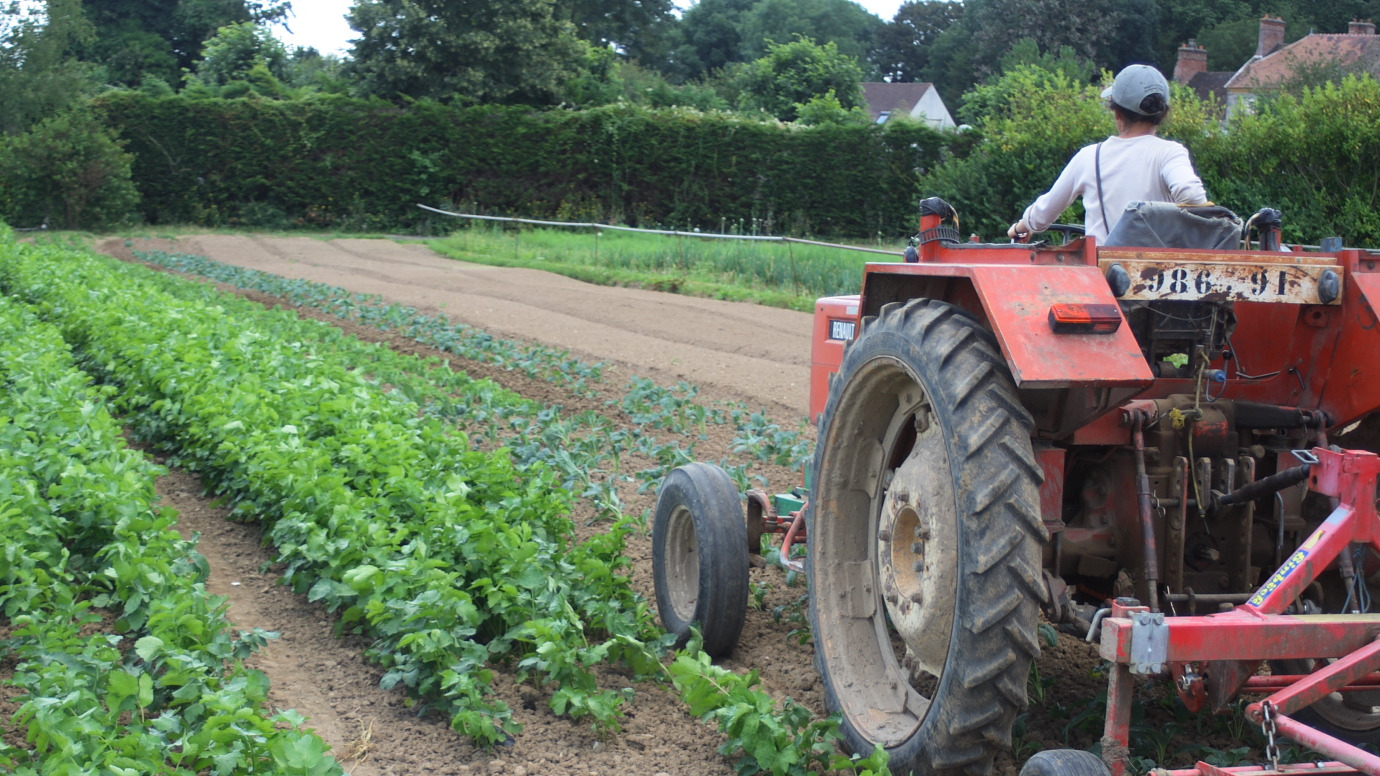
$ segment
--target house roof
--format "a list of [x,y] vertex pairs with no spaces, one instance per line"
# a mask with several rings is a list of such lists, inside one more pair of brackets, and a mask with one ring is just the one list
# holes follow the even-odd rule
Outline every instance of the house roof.
[[1187,86],[1195,92],[1199,99],[1205,102],[1215,100],[1220,107],[1226,101],[1226,86],[1229,80],[1235,75],[1235,71],[1205,71],[1197,73],[1188,81]]
[[889,112],[895,115],[901,114],[908,115],[925,95],[934,86],[930,83],[910,83],[864,82],[862,84],[865,100],[872,120],[877,119],[882,112]]
[[1311,34],[1268,55],[1250,60],[1232,76],[1225,86],[1232,91],[1251,91],[1269,88],[1289,79],[1300,65],[1335,63],[1347,69],[1364,70],[1380,76],[1380,36],[1373,34]]

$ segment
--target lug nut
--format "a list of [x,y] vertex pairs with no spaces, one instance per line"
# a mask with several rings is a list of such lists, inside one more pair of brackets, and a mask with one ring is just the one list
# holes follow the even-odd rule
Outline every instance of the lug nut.
[[923,553],[924,549],[924,542],[914,542],[911,547],[911,551],[916,554]]

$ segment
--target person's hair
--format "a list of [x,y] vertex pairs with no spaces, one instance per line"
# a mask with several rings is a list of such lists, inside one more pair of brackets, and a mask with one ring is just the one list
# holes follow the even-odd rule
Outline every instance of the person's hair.
[[1131,110],[1113,102],[1111,106],[1115,113],[1125,121],[1132,123],[1147,123],[1158,126],[1167,118],[1169,108],[1167,100],[1162,94],[1153,93],[1146,96],[1139,105],[1139,111]]

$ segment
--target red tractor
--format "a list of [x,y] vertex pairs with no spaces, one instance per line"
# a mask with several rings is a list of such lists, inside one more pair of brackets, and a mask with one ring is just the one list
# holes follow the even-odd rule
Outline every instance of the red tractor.
[[[1380,520],[1376,513],[1380,439],[1380,255],[1325,241],[1321,250],[1279,245],[1278,211],[1263,210],[1244,225],[1233,214],[1145,205],[1139,246],[1074,237],[1063,243],[987,244],[961,240],[952,208],[934,198],[922,203],[921,232],[905,263],[868,263],[861,295],[819,301],[810,414],[819,421],[817,448],[800,504],[754,492],[745,503],[718,467],[697,463],[670,473],[661,490],[653,531],[658,606],[667,629],[682,635],[698,624],[712,653],[731,651],[746,610],[748,557],[764,531],[783,531],[785,563],[804,545],[813,641],[829,710],[840,712],[848,744],[859,753],[886,747],[895,773],[985,775],[1023,707],[1040,619],[1096,640],[1112,666],[1102,758],[1068,750],[1040,753],[1025,766],[1028,773],[1125,774],[1134,676],[1164,676],[1191,709],[1217,710],[1245,695],[1248,716],[1270,733],[1276,771],[1275,736],[1304,744],[1331,762],[1304,770],[1380,774],[1380,759],[1358,747],[1380,741],[1380,616],[1368,613],[1380,569]],[[1186,774],[1233,771],[1202,763]]]

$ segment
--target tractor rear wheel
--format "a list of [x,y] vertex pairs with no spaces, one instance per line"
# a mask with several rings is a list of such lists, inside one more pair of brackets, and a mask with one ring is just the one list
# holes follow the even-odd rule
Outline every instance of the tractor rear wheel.
[[653,522],[653,574],[657,605],[665,629],[677,637],[676,647],[685,645],[693,625],[700,628],[705,652],[716,658],[730,654],[737,642],[746,619],[749,569],[747,526],[736,485],[724,470],[711,464],[696,462],[675,469],[662,481]]
[[1039,510],[1040,471],[1030,445],[1031,419],[1018,400],[1009,371],[990,333],[958,307],[925,299],[886,306],[846,351],[821,423],[808,513],[810,610],[816,655],[829,711],[841,712],[843,734],[852,750],[865,754],[883,745],[897,774],[986,774],[998,749],[1009,745],[1014,717],[1025,706],[1028,669],[1039,651],[1036,634],[1038,605],[1045,594],[1040,573],[1041,544],[1047,536]]

